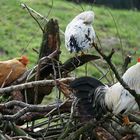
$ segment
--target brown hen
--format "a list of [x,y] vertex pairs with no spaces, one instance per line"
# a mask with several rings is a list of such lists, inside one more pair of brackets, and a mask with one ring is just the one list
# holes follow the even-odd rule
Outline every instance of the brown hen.
[[8,85],[17,79],[26,71],[26,67],[28,63],[28,58],[25,56],[23,56],[19,58],[15,58],[10,60],[4,61],[0,61],[0,87],[3,87]]

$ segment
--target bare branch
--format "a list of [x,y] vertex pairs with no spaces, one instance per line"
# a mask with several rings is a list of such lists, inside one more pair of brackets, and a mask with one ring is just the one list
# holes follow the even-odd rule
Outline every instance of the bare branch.
[[[9,86],[11,87],[0,88],[0,92],[1,94],[4,93],[8,93],[15,90],[21,90],[34,87],[39,85],[42,86],[50,85],[51,86],[55,86],[56,82],[55,80],[38,80],[40,81],[36,81],[25,83],[24,84]],[[69,82],[75,79],[76,78],[71,77],[67,78],[58,79],[56,80],[66,83],[64,82]]]
[[[26,5],[26,7],[24,3],[23,3],[20,5],[24,8],[28,7],[29,10],[38,16],[42,19],[46,20],[48,22],[50,20],[48,19],[44,16],[43,16],[39,13],[30,7]],[[60,29],[60,33],[64,36],[65,33]]]
[[32,13],[28,7],[28,5],[27,7],[25,3],[24,5],[24,9],[25,7],[31,16],[37,23],[42,31],[43,33],[44,31],[42,27],[38,21],[33,15]]
[[18,121],[16,120],[18,119],[22,116],[29,112],[49,112],[44,116],[46,117],[50,114],[57,110],[59,108],[63,106],[68,100],[67,100],[64,102],[51,105],[33,105],[22,102],[16,101],[12,101],[5,104],[2,104],[0,107],[2,109],[6,109],[4,108],[12,106],[14,105],[23,107],[25,107],[16,113],[17,114],[11,115],[2,115],[1,113],[0,118],[0,120],[14,121]]
[[125,61],[124,54],[125,54],[124,51],[122,39],[120,34],[119,31],[116,20],[115,19],[110,9],[108,7],[107,9],[113,20],[117,33],[120,43],[121,52],[122,56],[122,60]]
[[1,87],[2,89],[4,87],[6,82],[11,75],[13,71],[11,68],[11,71],[10,71],[5,79],[2,84]]
[[124,65],[123,63],[122,70],[122,74],[126,71],[129,63],[131,63],[131,59],[132,59],[130,55],[127,55],[125,58]]
[[66,74],[72,71],[78,67],[90,61],[96,60],[101,58],[100,57],[100,56],[86,54],[86,55],[79,56],[75,57],[73,57],[69,59],[62,65],[61,70],[63,74]]
[[93,64],[94,66],[102,75],[103,76],[99,78],[99,80],[103,79],[105,76],[105,80],[106,79],[108,83],[111,83],[109,77],[108,79],[107,75],[109,72],[109,70],[106,71],[106,72],[95,63],[93,62],[91,62],[92,66]]
[[36,140],[36,139],[26,136],[16,136],[11,138],[13,139],[11,140]]

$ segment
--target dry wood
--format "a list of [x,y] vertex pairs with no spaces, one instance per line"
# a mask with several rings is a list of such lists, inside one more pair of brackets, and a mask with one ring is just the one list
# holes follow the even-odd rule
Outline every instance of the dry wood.
[[[56,20],[51,19],[45,26],[44,28],[40,27],[43,32],[43,36],[39,54],[39,57],[37,61],[38,65],[32,70],[27,71],[22,77],[13,83],[14,85],[5,88],[1,88],[0,91],[1,94],[7,93],[11,93],[12,97],[18,101],[13,100],[3,104],[0,104],[0,124],[1,122],[0,128],[5,134],[7,129],[8,123],[10,120],[10,125],[12,126],[9,134],[16,134],[14,129],[19,130],[17,134],[21,132],[26,135],[27,134],[32,136],[34,138],[30,138],[26,136],[23,137],[19,136],[12,137],[12,139],[38,139],[60,139],[71,140],[86,139],[109,140],[117,140],[115,139],[127,140],[140,137],[140,119],[134,115],[130,115],[130,120],[137,122],[136,124],[129,126],[124,126],[120,125],[119,120],[112,120],[111,117],[105,116],[99,121],[95,120],[89,120],[81,123],[80,119],[82,116],[73,121],[70,116],[70,111],[73,99],[70,94],[71,90],[67,84],[76,78],[71,77],[67,77],[67,75],[78,67],[83,65],[90,61],[100,59],[100,57],[98,56],[86,54],[81,56],[73,57],[67,60],[63,64],[59,61],[60,51],[60,44],[59,29],[58,24]],[[30,103],[41,103],[45,95],[51,94],[54,86],[59,88],[64,94],[68,99],[63,102],[58,102],[54,104],[44,105],[34,105]],[[118,73],[111,60],[112,57],[115,52],[113,49],[108,56],[107,56],[101,51],[95,43],[94,45],[96,50],[105,60],[109,65],[118,80],[135,98],[138,103],[140,102],[135,92],[130,89],[129,88],[120,77]],[[21,125],[26,122],[30,122],[41,118],[45,118],[44,119],[43,123],[39,123],[23,130],[11,122]],[[43,18],[44,17],[31,8],[26,5],[22,4],[23,7],[28,10],[32,17],[38,22],[32,14],[33,12]],[[22,102],[23,98],[21,95],[23,89],[27,89],[28,99],[27,98],[28,103]],[[123,70],[125,71],[130,61],[130,57],[127,57],[124,65]],[[40,128],[41,126],[42,128],[36,132],[31,131],[36,128]],[[6,137],[0,132],[0,137],[6,139]],[[23,82],[27,83],[20,84],[18,84]],[[72,100],[68,101],[69,97]],[[66,78],[61,78],[61,76],[64,77]],[[116,129],[118,130],[116,133]]]
[[24,108],[22,109],[15,114],[13,115],[2,115],[1,113],[0,118],[0,120],[15,121],[17,121],[17,119],[29,112],[43,112],[48,113],[43,117],[46,117],[53,113],[54,111],[55,113],[57,109],[63,107],[67,101],[67,99],[65,102],[59,103],[52,105],[32,105],[19,101],[12,101],[4,104],[0,104],[0,109],[1,111],[11,106],[16,106],[14,105],[19,106]]
[[36,139],[26,136],[16,136],[11,138],[13,139],[11,140],[36,140]]
[[64,75],[72,71],[78,67],[83,65],[84,64],[90,61],[96,60],[101,58],[100,57],[95,55],[86,54],[84,55],[73,57],[69,59],[61,66],[61,70]]
[[[10,87],[1,88],[0,90],[0,94],[7,93],[8,93],[15,90],[21,90],[34,87],[39,85],[40,86],[47,86],[45,85],[51,86],[55,86],[56,85],[56,81],[54,80],[40,80],[38,81],[30,82],[22,84],[10,86]],[[67,83],[74,80],[76,78],[71,77],[67,78],[57,79],[58,82],[59,80],[64,83],[66,82]]]
[[115,140],[117,139],[108,132],[108,131],[101,127],[96,127],[95,130],[97,139],[100,140]]

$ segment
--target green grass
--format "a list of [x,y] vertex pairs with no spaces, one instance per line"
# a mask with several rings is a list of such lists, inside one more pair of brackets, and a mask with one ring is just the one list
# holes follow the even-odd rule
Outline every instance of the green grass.
[[[8,59],[19,56],[23,54],[27,55],[30,59],[30,63],[29,67],[31,67],[35,64],[38,57],[36,53],[35,53],[32,48],[39,49],[41,42],[42,37],[42,33],[35,21],[33,20],[27,12],[20,7],[20,2],[24,2],[31,7],[42,14],[42,15],[47,16],[51,6],[51,0],[0,0],[1,7],[0,10],[1,15],[0,18],[0,48],[8,52],[8,54],[1,54],[1,60]],[[120,10],[115,10],[104,7],[98,7],[94,6],[93,9],[95,13],[95,20],[93,25],[96,32],[101,42],[103,50],[107,53],[110,53],[111,48],[115,48],[117,51],[113,58],[113,61],[117,67],[120,67],[122,63],[122,59],[120,47],[120,43],[119,36],[117,32],[117,28],[119,32],[122,42],[123,48],[125,50],[125,54],[132,54],[133,60],[132,62],[135,63],[137,58],[140,54],[140,45],[139,41],[140,37],[140,22],[139,24],[140,18],[140,13],[136,11]],[[54,18],[58,20],[60,28],[64,31],[67,24],[72,20],[74,16],[78,14],[81,10],[80,6],[73,3],[67,2],[64,0],[54,0],[53,8],[48,18]],[[62,51],[61,60],[64,61],[71,56],[67,51],[64,46],[64,38],[65,37],[61,36],[61,44],[62,42],[61,49]],[[99,72],[90,65],[88,68],[89,70],[89,75],[100,77]],[[84,75],[84,67],[78,69],[79,75]],[[85,10],[90,10],[90,5],[82,4]],[[97,54],[93,48],[92,54]],[[114,18],[117,24],[116,28],[113,18]],[[112,37],[115,41],[109,41]],[[137,52],[134,54],[136,48]],[[98,40],[95,41],[98,43]]]

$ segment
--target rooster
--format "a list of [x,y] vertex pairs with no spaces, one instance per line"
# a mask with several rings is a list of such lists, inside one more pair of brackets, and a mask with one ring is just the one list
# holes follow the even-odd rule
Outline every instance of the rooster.
[[[118,115],[120,112],[124,117],[124,123],[129,125],[129,121],[127,117],[126,117],[128,113],[131,113],[135,111],[139,111],[139,108],[137,103],[134,98],[119,82],[109,87],[98,80],[94,78],[88,77],[82,77],[75,80],[70,84],[70,88],[74,90],[74,95],[76,98],[76,103],[78,107],[82,106],[81,114],[83,115],[87,114],[96,118],[97,119],[99,119],[105,114],[109,111],[115,115]],[[127,70],[122,77],[124,81],[131,89],[135,90],[137,94],[140,94],[140,72],[139,74],[140,66],[140,62],[138,62],[138,63],[134,65]]]
[[95,32],[92,26],[92,25],[94,18],[94,12],[90,11],[86,11],[84,12],[83,12],[76,16],[67,26],[65,32],[65,45],[69,52],[71,53],[76,52],[74,53],[82,52],[83,54],[83,51],[88,49],[91,48],[93,43],[95,39]]
[[4,61],[0,61],[0,85],[1,87],[9,85],[11,83],[17,79],[26,71],[26,67],[28,63],[28,58],[25,56],[23,56],[19,58],[15,58],[10,60]]

